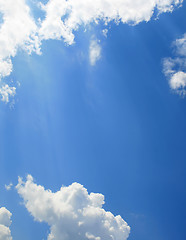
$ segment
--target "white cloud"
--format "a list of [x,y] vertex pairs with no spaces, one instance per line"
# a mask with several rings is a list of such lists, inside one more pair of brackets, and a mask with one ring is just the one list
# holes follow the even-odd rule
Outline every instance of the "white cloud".
[[[35,23],[30,14],[30,10],[25,1],[26,0],[0,0],[0,12],[2,15],[2,22],[0,26],[0,83],[3,77],[9,76],[12,71],[12,63],[11,58],[15,56],[19,48],[22,48],[30,50],[30,49],[34,50],[36,36],[35,35],[37,28]],[[9,96],[15,96],[15,88],[11,88],[6,84],[0,88],[0,92],[2,96],[2,101],[9,102]],[[39,51],[37,48],[37,52]]]
[[10,228],[9,228],[11,224],[11,218],[12,214],[5,208],[4,207],[0,208],[0,240],[12,240]]
[[122,0],[73,0],[50,0],[45,4],[39,3],[45,15],[44,20],[35,20],[32,16],[31,11],[25,0],[0,0],[0,13],[3,17],[0,26],[0,83],[3,78],[10,75],[13,67],[11,59],[14,57],[19,49],[26,50],[30,55],[33,51],[40,55],[40,47],[42,40],[53,39],[63,39],[66,43],[70,45],[74,43],[74,34],[80,26],[86,27],[89,23],[98,23],[99,21],[107,23],[111,21],[137,24],[142,21],[149,21],[152,16],[154,11],[157,10],[158,14],[165,12],[172,11],[175,6],[180,6],[183,0]]
[[8,101],[9,103],[9,98],[14,96],[16,93],[16,89],[15,87],[11,87],[7,84],[3,85],[0,89],[0,94],[2,97],[1,99],[2,101],[7,103]]
[[101,56],[101,47],[98,40],[92,39],[94,40],[91,40],[89,48],[89,57],[90,63],[93,67],[100,58]]
[[12,71],[12,63],[10,58],[7,59],[6,57],[4,60],[0,59],[0,79],[6,76],[10,75],[10,74]]
[[98,0],[94,1],[90,0],[49,0],[47,4],[41,6],[46,13],[46,19],[41,23],[40,34],[43,39],[58,39],[63,38],[68,44],[72,44],[74,41],[74,36],[73,31],[79,29],[77,28],[81,25],[85,26],[92,22],[97,23],[100,19],[106,23],[114,20],[115,21],[125,23],[130,23],[137,24],[142,21],[149,21],[152,16],[155,9],[157,9],[159,14],[163,12],[172,11],[175,5],[181,4],[184,0],[140,0],[136,1],[132,0]]
[[176,72],[175,75],[174,73],[170,80],[170,84],[171,88],[175,90],[178,89],[182,89],[182,91],[184,91],[183,89],[185,88],[186,84],[186,73],[181,71],[178,71],[180,72]]
[[170,88],[177,93],[181,95],[185,95],[186,93],[186,34],[184,34],[182,38],[176,40],[173,44],[173,45],[176,49],[176,54],[177,56],[173,58],[168,58],[164,59],[164,72],[167,77],[169,81]]
[[89,239],[96,240],[126,240],[130,232],[130,228],[124,220],[119,216],[115,216],[110,212],[105,211],[102,207],[104,203],[104,196],[101,194],[92,193],[88,194],[87,190],[82,185],[75,183],[67,187],[63,187],[58,191],[54,193],[50,190],[45,190],[43,186],[35,184],[31,175],[28,175],[25,183],[20,177],[16,187],[19,194],[23,199],[26,207],[35,220],[48,223],[50,227],[50,232],[48,236],[48,240],[85,240]]

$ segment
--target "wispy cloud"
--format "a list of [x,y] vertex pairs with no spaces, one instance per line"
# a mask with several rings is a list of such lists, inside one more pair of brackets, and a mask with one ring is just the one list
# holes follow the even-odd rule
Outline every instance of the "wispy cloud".
[[11,87],[7,84],[3,85],[0,89],[0,95],[3,97],[0,99],[4,102],[7,102],[5,103],[9,102],[9,98],[15,96],[16,92],[16,88],[15,87]]
[[89,57],[90,63],[93,67],[100,58],[101,56],[101,46],[98,40],[92,39],[94,40],[91,40],[89,48]]
[[28,175],[25,183],[20,177],[16,187],[19,194],[23,199],[27,209],[35,219],[40,222],[47,222],[50,227],[50,232],[48,236],[48,240],[53,240],[51,239],[60,240],[62,239],[67,240],[73,239],[80,240],[88,240],[86,239],[99,240],[103,239],[112,240],[127,240],[130,230],[130,228],[124,220],[119,216],[115,216],[110,212],[105,211],[102,207],[104,203],[104,198],[103,194],[93,193],[88,194],[87,189],[82,186],[81,184],[75,183],[67,187],[63,187],[58,191],[54,193],[50,190],[45,190],[43,186],[35,184],[31,175]]
[[6,185],[5,183],[5,188],[7,191],[11,190],[11,189],[13,185],[11,182],[10,184]]
[[173,44],[176,53],[175,57],[171,58],[168,58],[164,59],[164,72],[168,79],[169,83],[171,89],[177,93],[184,96],[186,93],[186,33],[185,33],[182,38],[177,39]]

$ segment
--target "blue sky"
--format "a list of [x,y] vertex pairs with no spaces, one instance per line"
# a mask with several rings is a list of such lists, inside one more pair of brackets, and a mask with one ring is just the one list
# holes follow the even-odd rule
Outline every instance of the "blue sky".
[[[156,20],[154,16],[147,22],[143,21],[134,26],[126,23],[115,24],[112,20],[106,27],[102,21],[98,24],[92,23],[87,25],[86,30],[82,25],[75,33],[75,43],[69,46],[62,40],[53,39],[43,40],[41,46],[42,56],[33,52],[31,56],[20,49],[12,58],[13,72],[0,80],[12,86],[16,86],[16,95],[11,97],[7,103],[0,101],[0,206],[8,209],[12,214],[11,234],[14,240],[46,239],[50,231],[45,219],[42,223],[33,220],[34,213],[23,203],[23,196],[13,187],[9,192],[4,188],[5,184],[13,183],[16,187],[19,175],[24,178],[30,173],[34,178],[35,182],[54,192],[58,191],[62,185],[68,186],[74,182],[82,184],[89,192],[102,193],[105,197],[104,209],[122,217],[127,222],[131,229],[128,240],[172,240],[177,239],[182,240],[186,238],[185,224],[186,210],[185,206],[186,198],[186,164],[185,160],[186,152],[186,101],[183,94],[171,87],[171,80],[164,72],[164,59],[170,58],[174,59],[179,57],[174,44],[175,40],[183,38],[185,32],[186,12],[186,5],[184,0],[180,8],[175,7],[174,11],[161,14]],[[90,58],[90,42],[94,41],[101,50],[95,64],[91,65]],[[42,14],[40,10],[34,8],[34,3],[29,3],[32,13],[36,18]],[[107,37],[103,36],[102,32],[104,28],[108,29]],[[186,63],[185,57],[180,57]]]

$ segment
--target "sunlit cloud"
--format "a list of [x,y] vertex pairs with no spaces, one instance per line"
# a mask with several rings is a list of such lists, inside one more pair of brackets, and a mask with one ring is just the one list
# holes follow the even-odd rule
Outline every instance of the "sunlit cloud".
[[43,222],[47,222],[50,227],[50,232],[48,236],[48,240],[70,240],[74,239],[79,240],[85,240],[89,239],[98,240],[104,239],[111,240],[127,240],[130,231],[130,228],[126,222],[119,216],[115,216],[110,212],[103,210],[104,198],[103,194],[93,193],[88,194],[88,190],[78,183],[74,183],[67,187],[61,187],[60,191],[54,192],[44,189],[44,187],[33,182],[33,177],[29,174],[25,183],[20,177],[16,188],[19,194],[23,199],[26,207],[36,221]]

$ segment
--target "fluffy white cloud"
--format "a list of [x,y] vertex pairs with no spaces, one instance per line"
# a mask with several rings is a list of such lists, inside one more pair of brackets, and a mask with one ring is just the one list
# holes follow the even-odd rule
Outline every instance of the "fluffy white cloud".
[[88,194],[87,190],[82,185],[75,183],[67,187],[63,187],[58,191],[54,193],[50,190],[45,190],[43,186],[35,184],[31,175],[28,175],[25,183],[20,177],[16,187],[18,192],[23,199],[27,209],[36,220],[42,222],[47,222],[50,227],[50,233],[48,236],[48,240],[85,240],[89,239],[96,240],[126,240],[130,232],[130,228],[124,220],[119,216],[115,216],[110,212],[105,211],[102,207],[104,203],[104,196],[101,194],[92,193]]
[[101,55],[101,47],[98,40],[92,39],[94,40],[91,40],[89,48],[89,60],[91,65],[94,66],[99,59],[100,59]]
[[[40,47],[42,40],[53,39],[63,39],[67,44],[71,45],[74,41],[74,33],[81,26],[87,27],[86,26],[91,23],[105,22],[105,24],[111,21],[136,24],[142,21],[149,21],[153,14],[154,10],[157,10],[158,14],[163,12],[172,11],[175,6],[180,6],[183,0],[122,0],[72,0],[50,0],[45,4],[39,4],[45,15],[44,20],[35,20],[32,16],[31,11],[25,0],[0,0],[0,13],[2,17],[2,22],[0,18],[0,88],[2,84],[2,78],[10,75],[12,71],[12,63],[11,58],[15,56],[19,48],[26,50],[30,55],[33,51],[40,55]],[[99,53],[99,48],[96,49],[98,50],[94,52],[95,56]],[[10,99],[3,96],[3,101],[7,101]]]
[[173,45],[176,49],[176,54],[178,55],[174,58],[168,58],[164,59],[164,72],[167,77],[168,77],[170,88],[180,95],[185,95],[186,93],[186,34],[183,34],[185,35],[181,38],[176,40],[173,44]]
[[113,20],[117,22],[137,24],[142,21],[149,21],[152,16],[155,9],[157,9],[158,13],[159,14],[163,12],[172,11],[175,5],[181,4],[184,0],[137,0],[139,1],[131,0],[94,0],[96,1],[88,0],[49,0],[47,4],[41,6],[46,13],[46,17],[41,26],[40,30],[40,34],[43,39],[58,39],[63,38],[68,44],[72,44],[74,40],[74,36],[73,31],[79,29],[77,28],[81,25],[85,26],[92,22],[98,23],[99,19],[107,23]]
[[11,224],[11,218],[12,214],[5,208],[3,207],[1,208],[0,209],[0,240],[12,240],[11,233],[10,229],[9,228]]
[[[29,51],[33,50],[37,48],[36,34],[37,28],[35,23],[33,19],[30,14],[30,10],[25,1],[26,0],[0,0],[0,12],[2,15],[2,22],[0,26],[0,83],[2,80],[2,78],[8,76],[12,71],[12,64],[11,57],[14,57],[16,54],[18,49],[21,48],[27,49]],[[9,96],[15,96],[15,88],[11,88],[6,84],[3,86],[1,86],[0,92],[3,101],[8,102],[9,100]],[[36,52],[39,52],[38,48]]]
[[184,91],[184,87],[186,86],[186,73],[181,71],[178,72],[175,73],[175,75],[174,73],[170,80],[170,84],[171,88],[175,90],[178,89],[183,89],[180,91]]

